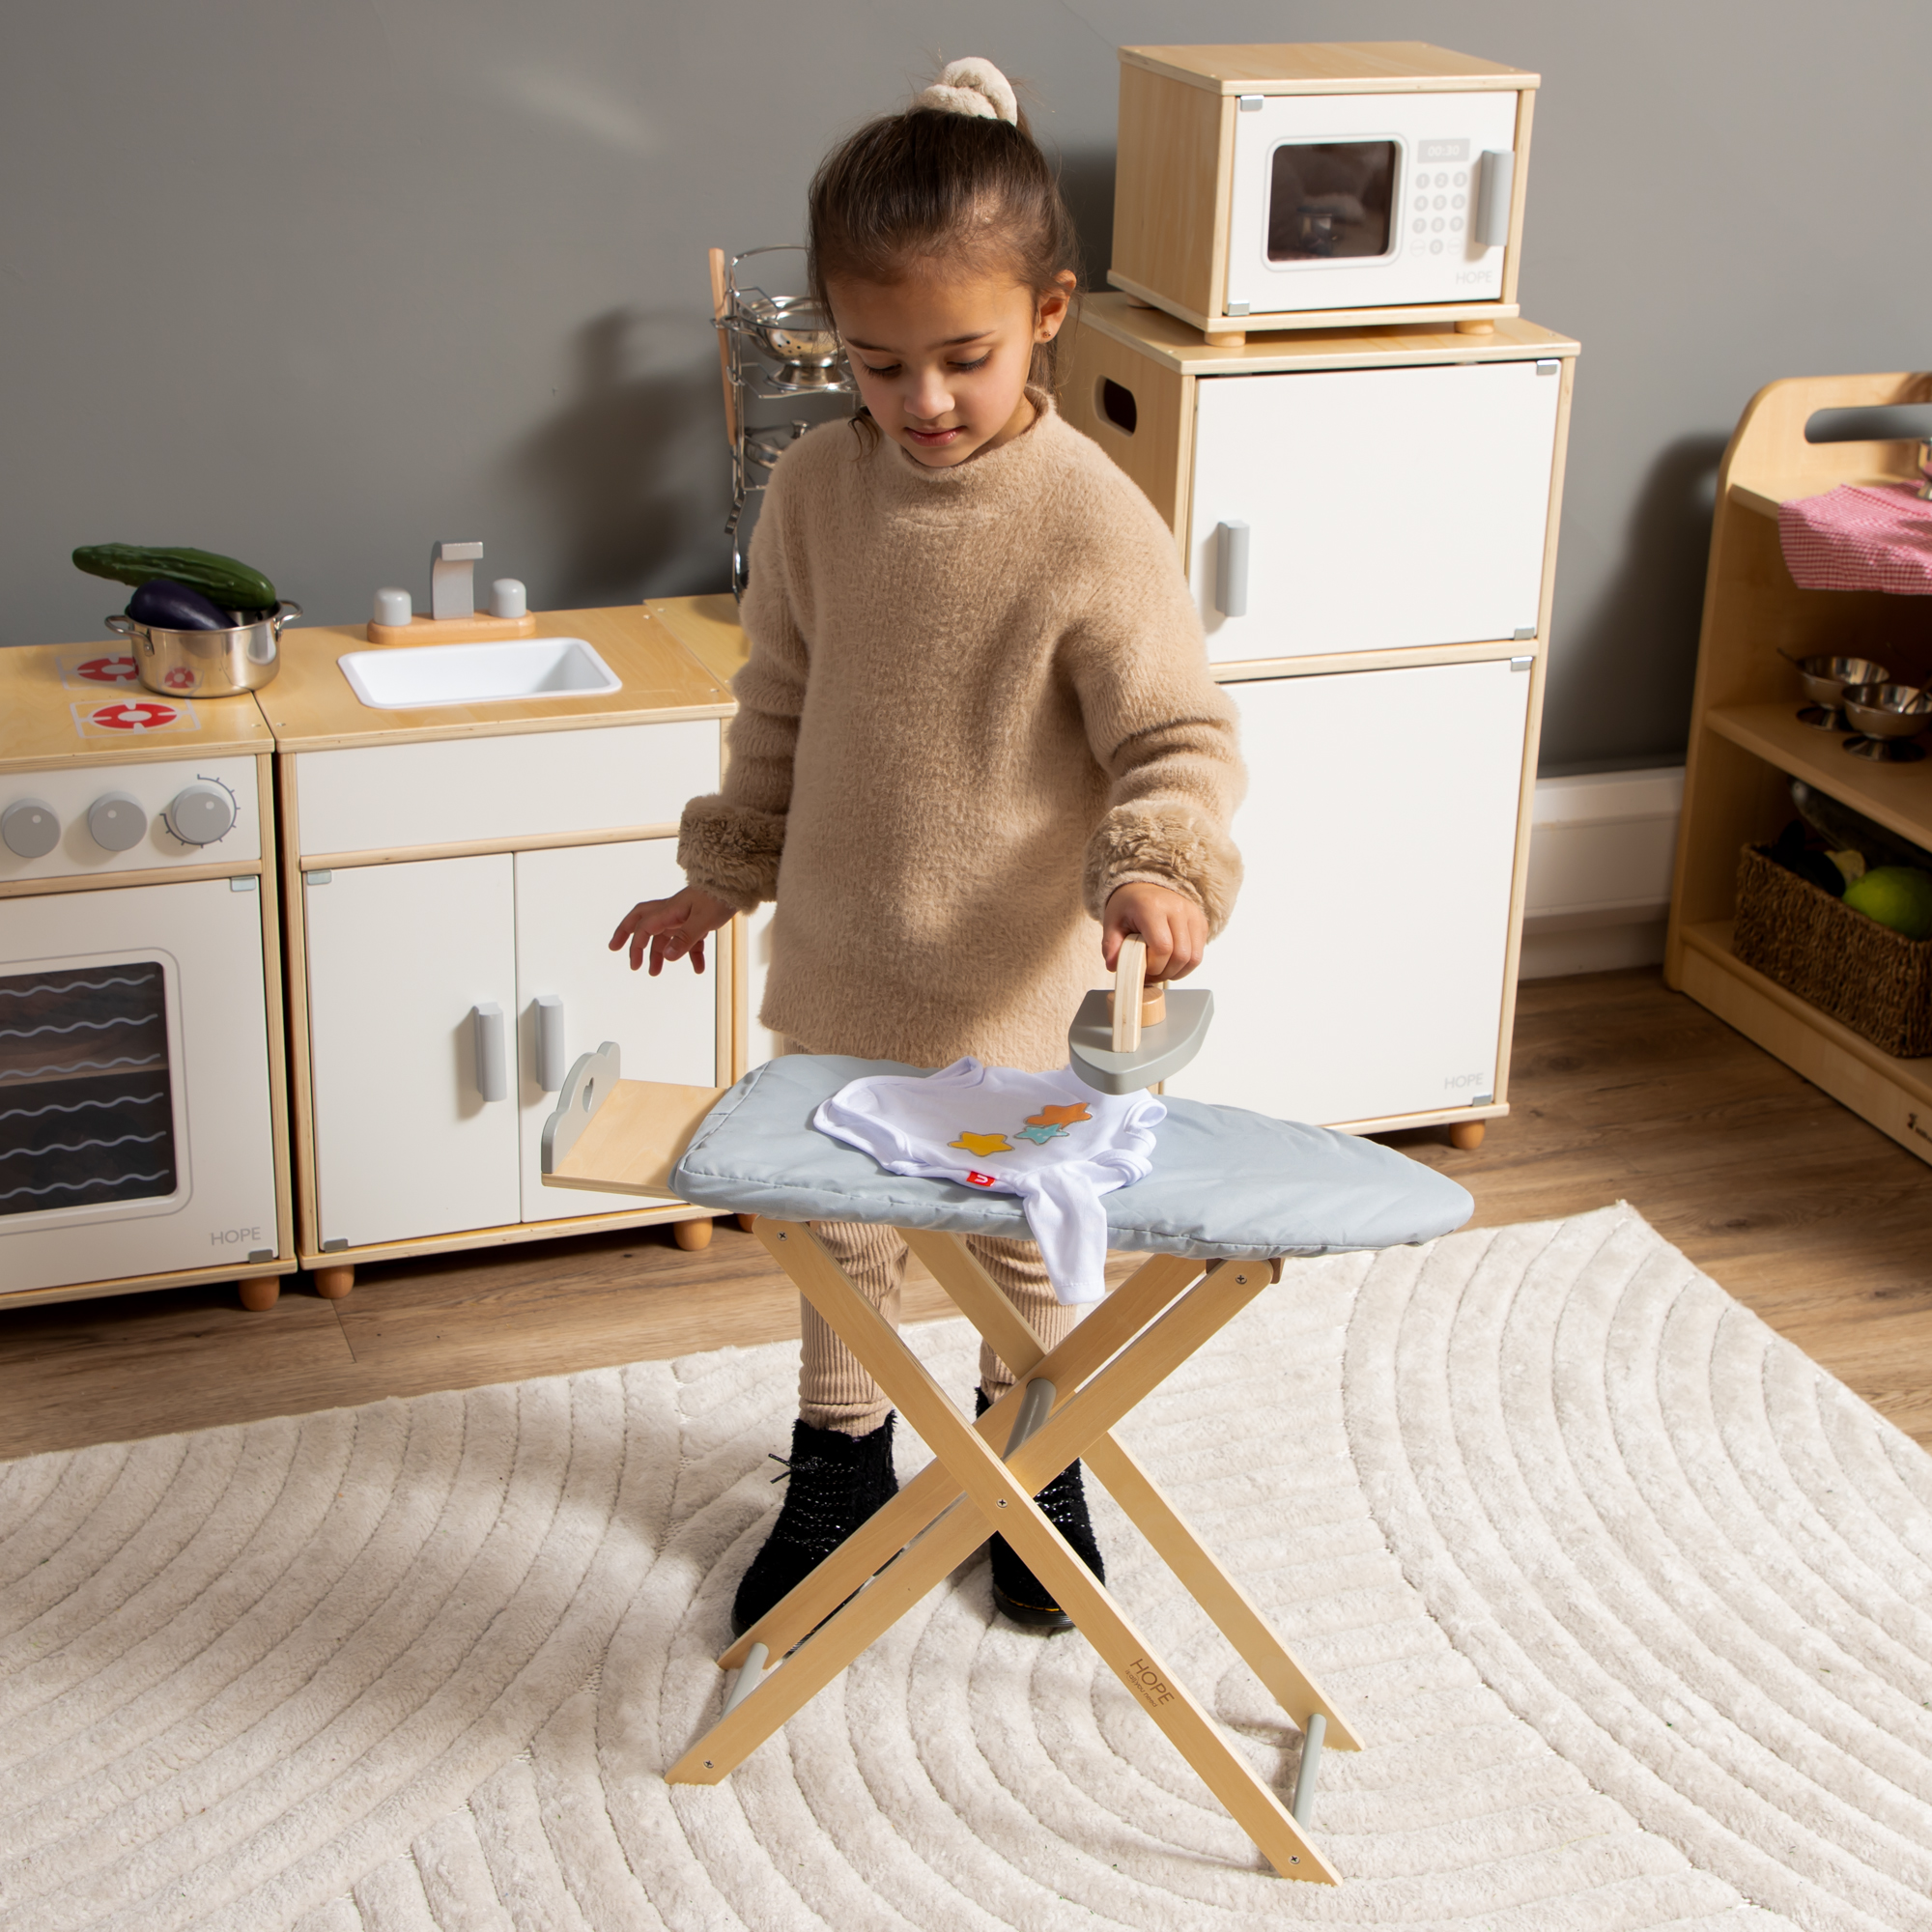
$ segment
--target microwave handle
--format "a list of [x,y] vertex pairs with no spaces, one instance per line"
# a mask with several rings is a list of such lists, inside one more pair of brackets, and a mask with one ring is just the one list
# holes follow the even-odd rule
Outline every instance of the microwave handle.
[[1484,151],[1481,157],[1473,238],[1477,244],[1487,247],[1506,244],[1508,240],[1515,162],[1514,151]]
[[1230,520],[1216,526],[1215,606],[1227,617],[1239,617],[1247,614],[1250,526],[1245,521]]

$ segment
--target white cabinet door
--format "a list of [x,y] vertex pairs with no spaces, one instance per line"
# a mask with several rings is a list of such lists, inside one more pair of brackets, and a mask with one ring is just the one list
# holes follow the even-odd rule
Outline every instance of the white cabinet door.
[[561,1029],[561,1068],[608,1039],[619,1042],[625,1078],[706,1087],[717,1085],[717,978],[710,947],[703,976],[679,961],[652,980],[645,969],[633,974],[626,953],[610,952],[609,939],[621,918],[639,900],[668,896],[685,886],[671,838],[517,853],[515,858],[517,998],[517,1089],[519,1097],[523,1220],[539,1221],[608,1211],[635,1212],[643,1205],[637,1196],[544,1188],[540,1177],[540,1133],[557,1098],[540,1080],[540,998],[559,1001],[549,1025]]
[[1514,851],[1530,676],[1500,662],[1260,681],[1225,686],[1239,706],[1252,787],[1233,826],[1246,872],[1235,916],[1197,975],[1215,996],[1215,1016],[1203,1053],[1168,1085],[1177,1094],[1327,1125],[1470,1104],[1494,1093]]
[[321,1239],[355,1246],[517,1222],[520,1216],[516,1107],[513,1096],[487,1103],[478,1089],[475,1008],[499,1007],[508,1061],[516,1008],[512,858],[506,854],[335,869],[325,884],[304,884],[311,1055]]
[[[1221,663],[1527,637],[1538,621],[1561,365],[1548,360],[1381,370],[1253,375],[1199,381],[1189,568],[1212,660]],[[1223,523],[1245,523],[1249,529],[1245,615],[1227,616],[1217,600]]]

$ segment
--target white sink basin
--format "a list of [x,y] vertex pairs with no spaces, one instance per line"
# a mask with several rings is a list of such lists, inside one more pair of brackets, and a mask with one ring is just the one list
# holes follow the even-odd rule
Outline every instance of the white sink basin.
[[618,692],[622,683],[588,641],[574,638],[534,638],[369,650],[345,654],[337,662],[360,702],[369,708],[391,709],[508,702],[562,696],[587,696]]

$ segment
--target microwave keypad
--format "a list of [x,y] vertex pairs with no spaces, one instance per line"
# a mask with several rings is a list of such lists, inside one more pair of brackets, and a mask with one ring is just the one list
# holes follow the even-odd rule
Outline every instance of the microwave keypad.
[[1443,237],[1459,237],[1464,232],[1469,176],[1466,168],[1450,170],[1420,170],[1411,184],[1411,232],[1418,238],[1431,238],[1425,242],[1419,240],[1417,246],[1426,245],[1430,253],[1442,253],[1444,245]]

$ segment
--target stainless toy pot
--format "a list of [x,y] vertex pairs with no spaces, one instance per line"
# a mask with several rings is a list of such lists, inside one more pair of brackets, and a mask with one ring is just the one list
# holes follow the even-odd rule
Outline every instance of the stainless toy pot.
[[137,674],[144,687],[166,696],[213,697],[235,695],[266,686],[279,670],[279,638],[283,628],[302,615],[301,606],[284,599],[273,611],[256,614],[256,620],[220,630],[173,630],[142,625],[122,613],[106,617],[107,628],[132,642]]

